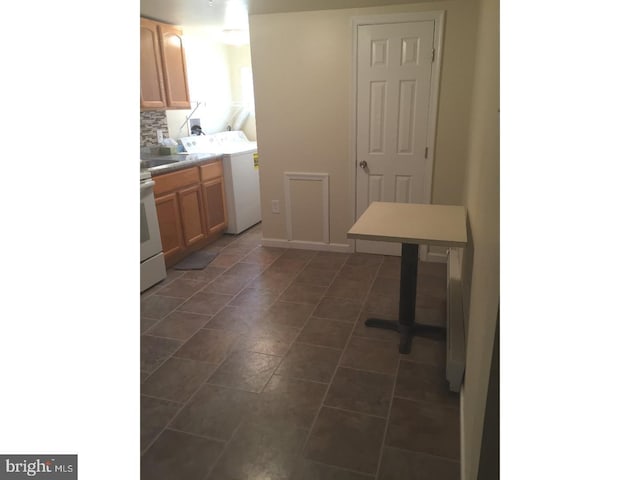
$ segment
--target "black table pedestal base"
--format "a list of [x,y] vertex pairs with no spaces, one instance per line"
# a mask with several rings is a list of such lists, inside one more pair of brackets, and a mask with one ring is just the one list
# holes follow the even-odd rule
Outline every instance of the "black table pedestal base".
[[366,327],[378,328],[395,331],[400,333],[399,353],[406,354],[410,352],[412,336],[417,336],[434,338],[444,338],[447,330],[443,327],[414,323],[411,325],[403,325],[396,321],[382,319],[370,318],[365,321]]
[[418,257],[418,244],[402,243],[400,290],[399,309],[399,320],[395,321],[371,318],[364,321],[367,327],[379,328],[397,331],[400,335],[399,352],[405,354],[410,352],[412,336],[435,336],[442,337],[446,332],[445,327],[434,326],[415,323],[415,314],[417,279]]

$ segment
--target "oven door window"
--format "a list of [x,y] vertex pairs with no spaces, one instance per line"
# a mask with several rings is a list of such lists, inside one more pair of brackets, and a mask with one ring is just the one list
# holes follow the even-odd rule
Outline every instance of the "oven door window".
[[141,189],[140,214],[140,232],[141,262],[161,252],[162,250],[157,214],[152,189]]
[[140,230],[140,241],[141,245],[150,240],[150,235],[148,222],[144,205],[141,201],[140,208],[140,217],[141,221]]

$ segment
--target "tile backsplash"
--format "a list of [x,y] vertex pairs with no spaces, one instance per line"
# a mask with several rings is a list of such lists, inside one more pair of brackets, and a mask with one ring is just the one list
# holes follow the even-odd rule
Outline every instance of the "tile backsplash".
[[167,119],[165,110],[148,110],[140,112],[140,147],[153,146],[158,145],[157,138],[157,130],[162,130],[165,138],[169,136]]

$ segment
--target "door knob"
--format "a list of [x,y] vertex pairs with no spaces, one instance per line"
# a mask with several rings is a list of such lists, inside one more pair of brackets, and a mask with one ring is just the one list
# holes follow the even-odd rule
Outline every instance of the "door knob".
[[368,165],[366,161],[365,162],[364,160],[359,162],[359,166],[363,169],[366,169]]

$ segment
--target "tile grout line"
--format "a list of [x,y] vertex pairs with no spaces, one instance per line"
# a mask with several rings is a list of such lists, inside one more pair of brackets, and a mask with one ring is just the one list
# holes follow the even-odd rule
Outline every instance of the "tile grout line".
[[[200,385],[182,404],[171,418],[160,431],[140,454],[141,458],[147,453],[157,440],[168,427],[169,425],[192,399],[202,388],[207,383],[205,379]],[[172,353],[152,371],[147,376],[140,386],[140,395],[144,395],[142,392],[142,385],[157,371],[172,358],[175,353],[201,330],[202,330],[202,327],[193,333],[188,339],[184,341],[176,351]],[[226,359],[226,354],[223,359],[216,367],[208,378],[216,372],[219,367]],[[162,318],[163,319],[175,311],[179,305]],[[212,279],[210,283],[209,281],[205,286],[214,281],[216,279]],[[208,362],[201,362],[213,365],[215,364]],[[201,290],[201,289],[191,295],[193,296]],[[185,360],[198,361],[200,360],[187,359]],[[237,239],[228,244],[230,245],[236,241]],[[225,272],[230,269],[233,265],[225,270]],[[174,357],[180,359],[185,359],[180,357]],[[140,401],[139,399],[139,404],[141,409]],[[233,297],[230,301],[236,297]],[[215,314],[211,315],[215,317]],[[175,403],[181,403],[180,401]],[[218,311],[222,309],[221,307]]]
[[[219,275],[214,278],[198,290],[193,293],[182,302],[160,319],[154,325],[165,319],[170,315],[176,312],[195,313],[195,314],[204,315],[197,312],[191,312],[182,310],[178,310],[178,308],[189,300],[198,293],[208,286],[217,279],[238,263],[241,263],[241,259],[226,269]],[[195,336],[198,332],[204,328],[204,326],[197,330],[185,340],[181,344],[177,349],[173,352],[162,362],[154,369],[151,371],[142,383],[146,382],[146,380],[165,364],[169,359],[173,357],[176,352]],[[232,297],[222,306],[212,314],[210,320],[232,301],[234,300],[236,296],[240,294],[244,289],[244,288],[238,292],[234,295],[228,295]],[[259,274],[254,277],[251,277],[250,281],[251,281],[261,274]],[[236,240],[235,240],[226,246],[228,246],[233,244]],[[259,245],[252,249],[251,251],[255,250]],[[178,358],[186,358],[184,357],[175,357]],[[174,298],[180,298],[178,297],[171,297]],[[226,360],[226,354],[224,358]],[[193,360],[195,361],[201,361],[199,360]],[[209,362],[203,362],[206,363],[211,363]],[[251,253],[250,251],[247,255]],[[187,359],[192,360],[194,359]]]
[[[185,340],[181,343],[179,347],[169,355],[155,368],[151,371],[142,383],[144,383],[164,365],[172,358],[173,358],[176,352],[181,348],[195,336],[203,327],[197,330]],[[196,361],[199,362],[206,363],[214,365],[214,363],[200,360],[195,360],[190,358],[182,357],[175,357],[176,358],[182,360]]]
[[[269,378],[258,393],[262,393],[267,385],[275,375],[282,362],[291,350],[302,332],[309,321],[320,302],[320,300],[314,304],[301,304],[304,305],[314,305],[314,307],[307,316],[300,328],[282,324],[283,326],[298,330],[295,336],[292,340],[286,351],[283,355],[271,355],[282,358]],[[278,302],[298,304],[294,302],[286,302],[280,299],[286,291],[295,281],[302,271],[308,267],[312,260],[316,257],[318,252],[315,252],[312,256],[308,258],[305,264],[296,275],[292,277],[291,281],[283,288],[281,292],[270,305],[268,308],[270,308]],[[292,378],[300,380],[307,380],[316,383],[327,385],[327,383],[318,381],[305,379],[297,377],[286,376],[285,378]],[[340,269],[339,267],[334,274],[334,279]]]
[[462,463],[458,460],[453,459],[449,457],[446,457],[422,451],[410,450],[393,446],[388,446],[386,447],[393,450],[397,450],[402,452],[406,452],[414,454],[422,455],[455,464],[459,464]]
[[[220,274],[213,278],[199,289],[195,291],[188,297],[186,297],[185,302],[208,286],[211,283],[217,279],[238,263],[241,263],[243,259],[249,255],[261,245],[258,243],[243,256],[238,260],[231,265],[225,268],[223,267],[218,267],[224,269]],[[170,297],[170,295],[162,295],[158,292],[168,286],[169,286],[177,280],[184,277],[188,271],[183,271],[180,275],[161,288],[158,291],[151,294],[149,296],[157,295]],[[236,242],[240,242],[242,240],[240,236],[232,240],[226,245],[221,248],[218,254],[224,254],[224,250],[230,247],[234,247]],[[171,313],[173,313],[176,309],[174,309],[162,318],[163,319]],[[204,270],[210,266],[208,265],[203,269]],[[171,297],[173,298],[182,298],[182,297]],[[210,265],[213,265],[214,259]]]
[[[323,345],[316,345],[303,342],[297,342],[301,334],[309,323],[310,319],[313,318],[313,313],[322,300],[327,297],[326,293],[335,280],[342,268],[347,262],[343,262],[340,267],[334,273],[330,284],[324,288],[324,295],[314,304],[314,307],[306,318],[299,329],[296,328],[297,332],[286,351],[283,355],[270,355],[282,358],[259,392],[251,392],[259,394],[264,391],[265,386],[270,382],[283,360],[290,352],[293,347],[296,343],[334,350],[340,350],[341,353],[331,378],[328,383],[304,379],[303,380],[315,383],[326,385],[326,390],[307,433],[306,438],[296,456],[296,458],[345,471],[371,476],[371,473],[362,472],[326,463],[311,459],[307,459],[303,456],[318,418],[323,407],[382,419],[386,419],[384,433],[382,439],[375,478],[379,477],[385,445],[385,441],[387,437],[390,421],[390,417],[394,399],[403,397],[396,397],[395,393],[398,379],[400,363],[402,359],[398,358],[395,370],[395,374],[391,375],[387,373],[382,375],[394,376],[393,385],[391,394],[390,403],[385,417],[365,413],[333,406],[325,405],[326,398],[339,368],[344,368],[372,373],[381,374],[381,372],[377,372],[348,367],[341,367],[340,365],[350,341],[355,337],[362,337],[354,333],[360,323],[358,321],[363,313],[366,313],[366,297],[371,294],[373,286],[379,275],[383,262],[379,263],[376,273],[362,302],[358,314],[347,338],[344,346],[340,349]],[[216,385],[208,383],[206,379],[183,403],[150,395],[142,394],[140,395],[160,400],[174,403],[178,405],[177,411],[167,423],[158,435],[154,437],[145,450],[141,453],[141,457],[148,452],[150,448],[154,445],[160,435],[168,430],[176,431],[193,436],[224,443],[223,448],[203,478],[208,478],[211,474],[230,447],[231,443],[236,436],[238,431],[243,425],[247,425],[247,420],[242,420],[236,427],[227,441],[213,437],[193,433],[170,427],[170,425],[184,410],[184,409],[203,388],[207,385]],[[239,263],[251,263],[241,261],[258,248],[257,245],[243,257],[210,281],[163,317],[150,326],[143,332],[141,332],[141,336],[153,328],[161,321],[174,312],[190,298],[197,293],[208,287],[210,284],[218,279],[225,273]],[[263,273],[268,270],[273,263],[290,249],[285,249],[281,254],[268,264],[258,263],[264,268],[256,275],[250,278],[244,286],[236,294],[232,295],[230,300],[213,314],[208,315],[209,321],[217,315],[222,310],[226,307],[239,307],[235,305],[230,305],[231,302],[246,289],[248,284]],[[297,302],[287,302],[281,299],[284,293],[295,281],[303,270],[309,266],[313,259],[317,256],[318,252],[315,252],[315,254],[307,260],[303,267],[294,275],[287,285],[269,305],[267,309],[272,307],[276,303],[280,301],[287,303],[297,304]],[[219,367],[228,359],[230,354],[234,352],[232,345],[227,351],[220,362],[216,364],[208,362],[202,362],[217,366],[209,378],[216,373]],[[147,375],[143,383],[167,361],[175,355],[174,351],[165,361],[150,373],[142,372]],[[193,336],[205,328],[206,323],[194,332],[190,337],[182,342],[176,351],[189,341]],[[455,463],[460,463],[454,459],[425,453],[423,454]],[[179,340],[171,337],[164,337],[156,335],[147,335],[152,337]],[[223,387],[235,390],[246,391],[235,387],[222,385]],[[396,447],[388,447],[401,451],[416,452]],[[237,337],[241,339],[246,332],[240,332]],[[226,329],[220,329],[214,328],[213,330],[227,331],[237,333]],[[427,363],[411,360],[407,360],[413,363]],[[196,312],[189,312],[200,315],[204,315]],[[172,282],[182,277],[182,276],[172,280]],[[293,469],[289,475],[293,475],[294,471]],[[330,320],[339,321],[335,319],[326,318]],[[289,378],[299,378],[297,377],[286,377]],[[266,310],[260,314],[266,313]],[[234,341],[233,345],[237,343]],[[186,359],[193,361],[193,359]]]
[[164,429],[167,430],[172,431],[180,433],[207,440],[214,441],[226,444],[228,441],[221,438],[214,437],[198,433],[186,431],[172,426],[168,426]]
[[226,441],[224,446],[222,450],[207,472],[202,478],[202,480],[208,479],[218,464],[220,460],[224,455],[233,441],[241,427],[244,426],[246,419],[242,419],[235,428],[228,440]]
[[[195,314],[204,315],[197,312],[191,312],[177,309],[182,305],[183,305],[198,293],[215,281],[233,267],[239,263],[242,263],[242,259],[262,245],[258,244],[243,257],[232,265],[228,267],[220,274],[204,285],[199,290],[195,291],[188,297],[184,298],[184,300],[165,315],[159,319],[151,326],[144,331],[146,332],[157,325],[161,321],[166,319],[170,315],[176,312],[195,313]],[[215,313],[211,314],[211,318],[209,320],[214,317],[224,308],[230,305],[231,302],[246,289],[248,284],[254,280],[270,267],[275,261],[285,254],[288,249],[286,249],[277,258],[267,265],[267,267],[258,274],[248,279],[246,285],[239,291],[235,294],[231,295],[231,299],[217,310]],[[180,346],[155,368],[149,372],[141,372],[148,375],[142,383],[143,383],[158,370],[183,346],[195,336],[195,334],[204,328],[203,326],[182,342]],[[278,300],[286,290],[295,280],[299,274],[311,261],[317,254],[319,252],[315,252],[315,254],[307,260],[304,267],[292,279],[286,287],[267,308],[269,308],[278,301]],[[228,247],[232,246],[235,242],[240,240],[239,238],[234,240],[220,250],[223,251]],[[332,282],[334,281],[338,273],[346,263],[346,259],[338,270],[337,270],[333,277]],[[293,344],[308,321],[309,317],[307,319],[300,330],[300,331],[292,343]],[[182,297],[172,297],[168,295],[159,295],[157,292],[151,295],[158,295],[162,297],[178,298],[182,299]],[[184,274],[170,282],[172,283],[183,276]],[[317,306],[321,300],[315,305]],[[325,317],[317,317],[321,319]],[[184,357],[176,357],[180,359]],[[144,332],[139,335],[144,335]],[[313,311],[309,314],[312,315]],[[287,352],[290,350],[291,346]]]
[[[340,368],[341,362],[347,349],[354,330],[357,327],[358,321],[365,307],[366,302],[362,302],[360,309],[357,314],[350,333],[339,357],[331,378],[315,415],[309,427],[309,431],[300,451],[300,458],[305,460],[304,453],[307,447],[317,421],[324,405],[332,384],[339,368]],[[347,258],[335,275],[334,280],[338,273],[344,266],[348,260],[348,256]],[[366,294],[369,295],[374,283],[372,281]],[[382,264],[382,261],[377,269],[374,278],[376,277]]]
[[[291,342],[286,351],[281,357],[280,361],[261,389],[259,393],[263,393],[266,386],[271,380],[282,363],[288,354],[291,350],[296,340],[300,335],[308,321],[311,315],[317,306],[309,313],[304,323]],[[281,297],[292,284],[302,271],[308,266],[311,261],[317,254],[317,252],[307,260],[304,266],[291,280],[274,301],[271,306],[278,302]]]
[[[248,421],[245,417],[237,426],[220,454],[206,474],[202,479],[207,479],[215,469],[218,463],[228,449],[240,428],[246,424],[248,425]],[[271,380],[275,374],[275,372],[279,367],[291,347],[302,330],[302,327],[289,347],[286,353],[282,356],[280,361],[259,392],[253,392],[259,395],[263,392],[265,387]],[[270,306],[274,305],[286,290],[295,280],[299,273],[297,273],[282,291],[280,295],[272,302]],[[311,259],[309,259],[302,270],[307,266]]]
[[[399,372],[400,360],[401,360],[399,356],[396,361],[396,365],[395,372],[393,376],[393,385],[390,397],[389,408],[388,406],[384,431],[378,455],[378,459],[376,471],[373,479],[378,480],[384,452],[385,441],[387,436],[393,402]],[[380,270],[382,267],[383,260],[376,273],[370,291],[373,287],[378,277]],[[365,312],[361,312],[361,315]],[[365,336],[360,338],[366,338]]]
[[173,403],[181,407],[182,403],[175,400],[171,400],[166,398],[160,397],[154,395],[146,394],[142,394],[141,392],[141,397],[145,397],[160,401]]
[[185,406],[189,403],[202,388],[205,383],[204,381],[184,402],[182,402],[180,406],[172,417],[167,421],[165,425],[153,439],[149,443],[145,449],[141,452],[140,456],[141,458],[148,452],[158,439],[169,427],[169,426],[177,417],[183,410]]
[[[177,280],[184,277],[188,271],[188,270],[181,271],[177,270],[182,273],[161,288],[157,289],[159,291],[167,287],[173,283]],[[216,256],[219,254],[223,254],[224,250],[230,246],[234,243],[240,239],[234,239],[226,245],[222,247]],[[221,275],[227,271],[230,267],[225,268],[221,267],[216,268],[223,268]],[[213,261],[202,270],[205,270],[209,267],[209,265],[213,265],[214,257]],[[172,271],[176,271],[173,267],[169,267]],[[150,295],[158,295],[158,292],[154,292],[154,293]],[[217,276],[210,280],[212,281],[215,280]],[[207,284],[211,282],[207,282]]]
[[[391,417],[391,413],[393,406],[395,398],[403,398],[395,395],[398,380],[400,365],[403,360],[400,355],[397,360],[396,371],[394,377],[394,381],[388,410],[384,433],[381,445],[380,450],[378,461],[378,465],[376,470],[375,479],[378,480],[380,473],[381,468],[384,454],[384,450],[389,428]],[[418,361],[413,363],[419,363]]]
[[203,321],[202,326],[197,328],[197,330],[204,328],[205,325],[209,323],[216,314],[204,314],[191,312],[181,311],[173,311],[167,315],[167,316],[153,324],[153,325],[140,334],[143,336],[150,336],[160,338],[165,338],[177,340],[184,341],[184,339],[175,337],[169,337],[152,333],[149,332],[157,326],[158,326],[161,321],[167,320],[169,316],[175,313],[183,313],[189,315],[195,315],[207,318]]
[[377,467],[375,475],[376,480],[379,478],[382,461],[384,453],[385,442],[387,437],[390,421],[391,413],[394,401],[398,377],[401,358],[398,356],[394,378],[393,386],[390,399],[386,420],[384,432],[380,448]]
[[310,459],[303,459],[306,461],[311,463],[329,467],[337,470],[356,474],[359,476],[364,476],[368,479],[375,480],[374,476],[368,473],[365,473],[361,471],[355,470],[340,466],[331,464],[325,463],[321,461]]
[[[343,412],[350,413],[354,413],[356,414],[374,418],[386,420],[387,416],[377,415],[361,411],[355,410],[350,409],[327,404],[321,405],[326,408]],[[360,472],[363,473],[365,472]]]
[[[358,325],[358,320],[365,309],[365,303],[366,297],[370,292],[380,270],[382,264],[381,262],[376,270],[376,274],[369,287],[367,294],[361,304],[358,315],[352,325],[351,331],[347,339],[345,344],[342,348],[340,358],[339,358],[330,381],[327,385],[327,388],[314,419],[311,424],[302,448],[299,452],[300,458],[304,458],[302,455],[310,437],[311,433],[319,415],[320,411],[324,405],[330,387],[337,373],[338,368],[340,368],[340,363],[345,353],[350,340],[354,336],[354,332]],[[205,380],[194,392],[193,394],[182,403],[149,395],[141,394],[148,397],[178,403],[179,407],[175,414],[166,424],[159,434],[150,442],[148,447],[141,453],[141,456],[145,454],[163,432],[167,430],[172,430],[196,436],[200,436],[189,432],[184,432],[178,429],[168,427],[184,409],[184,407],[192,401],[193,397],[199,393],[203,389],[205,385],[212,385]],[[275,354],[283,360],[291,350],[304,329],[308,324],[313,315],[313,313],[326,294],[330,286],[335,280],[342,268],[346,263],[346,261],[334,272],[331,283],[324,290],[325,295],[323,295],[314,305],[316,306],[311,311],[304,322],[298,330],[296,335],[291,342],[285,354],[281,356]],[[226,269],[220,274],[204,285],[172,310],[149,327],[143,332],[140,334],[142,335],[154,327],[162,320],[175,311],[189,299],[197,293],[206,288],[213,282],[218,279],[231,268],[239,263],[243,263],[242,260],[257,248],[255,247],[242,258]],[[247,280],[247,284],[234,295],[232,295],[230,300],[213,314],[208,315],[209,321],[222,310],[225,306],[234,306],[230,304],[240,293],[246,289],[248,284],[264,272],[279,258],[290,249],[286,249],[282,254],[275,258],[271,263],[267,264],[259,263],[264,269],[260,271],[257,275],[253,276]],[[303,270],[308,267],[314,257],[318,255],[316,251],[314,256],[310,257],[305,264],[291,280],[287,285],[267,308],[269,308],[279,301],[279,300],[287,289],[292,285]],[[216,466],[227,450],[231,442],[237,433],[238,429],[246,422],[241,422],[236,428],[228,441],[226,441],[222,451],[207,473],[208,476]],[[220,361],[211,375],[213,375],[222,364],[234,350],[230,348],[223,358],[221,362]],[[327,406],[327,408],[332,408],[338,410],[343,410],[349,412],[357,413],[378,418],[386,418],[360,412],[357,412],[345,409],[341,409],[336,407]],[[145,381],[163,365],[170,358],[172,358],[175,352],[173,352],[165,361],[150,373],[146,374],[148,375]],[[193,336],[204,328],[204,325],[197,330],[190,337],[183,341],[178,349],[188,342]],[[298,342],[306,345],[310,345],[335,350],[339,350],[334,348],[320,345],[307,344],[304,342]],[[266,385],[273,377],[281,362],[280,362],[265,384]],[[396,366],[396,375],[394,379],[394,392],[397,379],[398,366]],[[202,436],[202,438],[205,438],[218,441],[222,441],[221,439],[217,439],[212,437]],[[331,466],[341,470],[350,471],[351,470],[336,466]],[[155,335],[148,335],[160,338],[174,339],[170,337],[163,337]],[[313,460],[309,460],[309,461],[322,464],[322,462],[316,462]],[[387,425],[388,423],[389,412],[387,415]],[[324,382],[316,382],[314,383],[324,384]],[[228,247],[233,244],[233,242],[226,246]],[[241,332],[239,336],[240,338],[243,334]],[[201,315],[201,313],[191,312]],[[225,388],[235,388],[226,386]],[[285,302],[288,303],[297,303],[295,302]],[[264,389],[264,385],[261,390],[262,392]],[[376,374],[381,372],[372,372]],[[384,437],[383,438],[383,447],[384,445]],[[222,331],[226,329],[218,329]],[[210,362],[202,362],[206,364]],[[348,369],[352,367],[344,367]],[[361,474],[365,472],[357,472]],[[193,359],[187,359],[193,361]]]
[[[153,439],[143,451],[141,451],[140,457],[142,458],[146,453],[153,445],[162,434],[181,412],[184,408],[207,383],[208,379],[215,374],[218,369],[224,362],[233,351],[234,343],[229,349],[228,354],[225,354],[222,360],[211,373],[206,380],[202,382],[198,388],[194,392],[194,393],[187,398],[178,409],[174,415],[165,425],[157,435]],[[176,349],[176,351],[171,353],[169,356],[154,369],[150,373],[144,372],[147,376],[142,383],[144,383],[171,358],[173,358],[175,353],[200,331],[204,328],[202,327],[197,330]],[[229,267],[222,273],[202,287],[202,288],[195,292],[183,302],[177,306],[163,317],[159,321],[164,319],[172,313],[174,313],[179,306],[183,304],[189,299],[204,288],[214,281],[220,276],[227,272],[231,268],[238,263],[241,263],[241,259]],[[262,273],[268,269],[277,259],[281,257],[281,255],[275,259],[265,268],[258,274],[254,277],[251,278],[251,281],[258,277]],[[190,359],[181,357],[175,357],[179,359],[184,359],[192,361],[196,361],[213,365],[216,364],[209,362],[203,362],[199,360]],[[243,288],[226,303],[225,306],[227,305],[238,295],[245,289]],[[218,312],[222,310],[223,306],[211,316],[215,316]],[[164,399],[163,400],[173,401],[176,403],[182,403],[180,402],[175,402],[174,400]],[[234,243],[237,240],[235,240],[226,246],[228,246]],[[252,251],[259,247],[261,245],[257,245]],[[140,391],[140,395],[145,395]],[[286,250],[282,253],[282,254],[286,253]],[[290,283],[296,278],[294,277]],[[276,301],[274,300],[270,306]],[[251,252],[247,253],[248,256]],[[268,379],[270,380],[273,375]]]
[[[259,392],[254,392],[259,394],[263,392],[265,387],[274,376],[276,371],[290,350],[293,344],[298,337],[302,331],[309,317],[307,319],[303,325],[299,330],[289,346],[286,352],[282,355],[270,355],[268,356],[279,357],[280,360],[272,373]],[[261,313],[266,313],[274,304],[278,303],[279,299],[289,287],[295,280],[299,274],[310,262],[312,258],[316,256],[317,252],[308,259],[305,264],[296,275],[293,276],[291,280],[287,285],[274,299]],[[236,351],[234,348],[238,342],[242,341],[242,337],[243,333],[242,332],[237,340],[231,348],[231,352],[230,354]],[[273,263],[286,254],[287,250],[291,249],[285,249],[280,256],[273,260],[269,266],[263,272],[267,270]],[[229,357],[225,357],[223,361],[218,367],[225,361]],[[264,354],[260,352],[254,352],[250,350],[246,350],[255,353]],[[242,290],[236,294],[239,295],[242,291]],[[212,376],[215,374],[215,370],[212,374]],[[258,277],[256,276],[252,281],[253,280]],[[293,326],[289,328],[294,328]],[[207,381],[204,382],[207,383]]]
[[[285,353],[281,357],[280,361],[267,381],[266,381],[258,394],[263,393],[265,388],[276,374],[276,372],[292,348],[298,338],[313,315],[313,313],[319,304],[322,298],[316,302],[314,307],[307,316],[306,319],[291,342]],[[306,262],[303,268],[295,275],[270,306],[274,305],[284,293],[294,282],[299,275],[311,262],[314,257],[316,257],[318,252],[315,252]],[[246,419],[239,423],[231,438],[214,464],[204,478],[206,479],[213,471],[225,452],[239,428],[246,423]],[[300,456],[301,459],[304,451],[304,447],[312,429],[315,418],[314,419],[309,427],[305,441],[302,445],[301,449],[296,453],[296,457]],[[332,278],[332,283],[335,278],[342,267],[343,263],[335,272]],[[327,385],[325,393],[325,397],[328,391],[330,383],[326,384],[319,382],[311,381],[315,383]],[[318,415],[319,411],[322,406],[322,401],[316,415]],[[284,377],[287,378],[296,378],[294,377]],[[293,302],[285,302],[289,304]],[[290,476],[293,472],[293,469],[290,474]]]
[[[212,365],[216,365],[215,369],[212,370],[212,372],[186,400],[181,405],[173,416],[169,420],[157,435],[153,439],[145,449],[141,452],[140,457],[142,458],[158,439],[169,427],[169,426],[177,417],[183,410],[186,405],[200,392],[205,385],[209,385],[207,382],[208,379],[215,374],[219,367],[223,364],[230,354],[234,351],[232,347],[235,343],[229,347],[228,352],[224,356],[222,360],[217,364],[209,362],[181,357],[175,357],[175,358],[185,360],[195,361],[205,363]],[[204,328],[202,327],[197,330],[186,340],[181,344],[179,348],[168,357],[155,369],[150,373],[148,375],[143,383],[147,381],[153,373],[154,373],[171,358],[174,358],[175,353],[190,340],[199,332]],[[229,300],[225,306],[230,302],[238,295],[243,291],[241,290]],[[226,269],[225,272],[232,268],[236,264],[241,262],[239,261]],[[225,307],[222,307],[212,315],[212,318],[220,311]],[[169,315],[175,311],[174,309],[163,318]],[[191,295],[193,296],[201,290],[199,290]],[[215,280],[214,278],[211,282],[207,283],[207,285]],[[139,394],[144,395],[141,390]],[[223,453],[226,448],[226,444],[224,449],[223,447]],[[180,401],[175,403],[181,403]],[[219,455],[222,456],[222,453]]]

